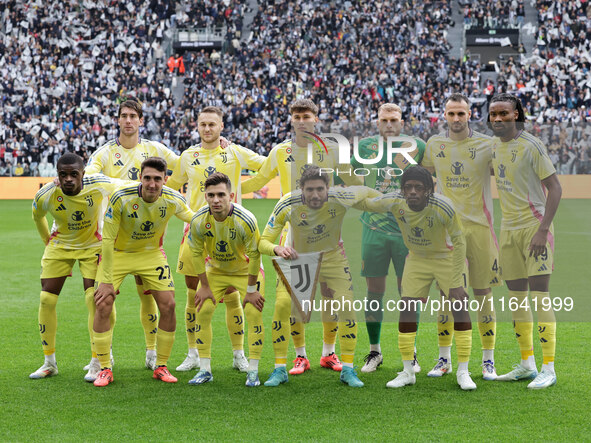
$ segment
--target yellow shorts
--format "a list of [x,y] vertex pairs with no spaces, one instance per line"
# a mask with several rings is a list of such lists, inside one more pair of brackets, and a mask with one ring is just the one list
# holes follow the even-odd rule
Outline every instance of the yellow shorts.
[[[413,298],[427,298],[433,281],[437,282],[439,288],[445,295],[449,295],[449,289],[452,288],[453,268],[453,263],[451,255],[447,258],[429,258],[419,257],[411,253],[407,256],[402,280],[402,297]],[[464,268],[462,286],[467,288],[467,269],[465,265]]]
[[95,280],[102,247],[86,249],[66,249],[46,246],[41,262],[41,278],[45,279],[62,277],[71,275],[72,269],[77,259],[79,262],[79,267],[83,278]]
[[190,226],[191,225],[187,224],[184,231],[181,245],[180,246],[176,272],[183,275],[190,276],[198,276],[194,266],[192,252],[188,243],[187,238],[189,231]]
[[[217,302],[219,302],[225,295],[227,288],[233,287],[239,291],[241,298],[245,297],[248,280],[248,275],[236,275],[216,273],[207,269],[207,275],[210,288]],[[260,269],[256,285],[259,292],[264,298],[265,286],[264,270]]]
[[516,230],[501,230],[500,237],[500,252],[501,274],[504,281],[510,280],[523,279],[532,276],[551,274],[553,269],[554,239],[554,231],[551,224],[546,245],[546,253],[536,258],[529,256],[529,244],[540,226],[536,224],[533,226]]
[[466,254],[468,262],[469,280],[469,286],[475,289],[486,289],[492,286],[497,286],[501,284],[501,280],[499,271],[498,246],[494,232],[488,227],[468,221],[462,221],[466,242]]
[[[145,290],[166,291],[174,291],[174,283],[170,267],[168,266],[166,255],[163,250],[154,250],[128,253],[117,251],[114,252],[113,260],[112,283],[116,292],[127,275],[132,275],[141,277]],[[101,262],[99,266],[96,280],[99,284],[104,281]]]

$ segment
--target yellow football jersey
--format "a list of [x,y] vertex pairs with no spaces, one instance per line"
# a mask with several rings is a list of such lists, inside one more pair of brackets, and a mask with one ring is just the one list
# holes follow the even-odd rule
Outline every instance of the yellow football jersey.
[[422,165],[426,167],[432,167],[436,170],[437,182],[437,191],[450,199],[455,209],[462,219],[490,227],[493,225],[493,209],[491,191],[490,169],[492,165],[492,137],[470,130],[469,136],[465,139],[460,141],[455,141],[449,138],[449,133],[442,133],[431,137],[427,143]]
[[211,259],[208,263],[216,273],[243,275],[249,274],[258,276],[260,265],[260,254],[258,250],[258,245],[260,236],[256,219],[252,213],[238,204],[233,204],[227,218],[221,222],[216,221],[208,206],[202,207],[194,216],[191,223],[188,241],[192,251],[195,269],[197,274],[205,273],[205,258],[208,254]]
[[86,174],[101,173],[110,177],[135,181],[139,180],[141,163],[149,157],[157,156],[165,159],[169,170],[175,171],[177,167],[179,157],[173,152],[161,143],[144,139],[140,139],[138,144],[133,149],[126,149],[119,143],[118,139],[113,139],[105,144],[92,154],[85,169]]
[[48,246],[69,249],[85,249],[100,246],[101,242],[102,221],[109,194],[126,182],[110,178],[101,174],[94,175],[86,175],[83,179],[83,185],[80,193],[75,196],[69,196],[63,193],[62,189],[51,182],[42,187],[37,193],[33,202],[33,218],[39,226],[43,226],[43,230],[47,229],[46,213],[50,213],[54,220],[53,226],[49,238]]
[[[324,140],[325,147],[317,143],[312,145],[312,150],[310,154],[307,147],[299,147],[294,140],[288,139],[274,147],[259,170],[257,176],[244,182],[243,189],[244,193],[260,189],[266,183],[279,174],[282,195],[298,190],[300,186],[299,180],[308,163],[323,168],[327,168],[342,172],[339,176],[347,185],[359,185],[363,183],[363,177],[354,176],[352,165],[348,164],[344,165],[338,163],[338,145],[330,140]],[[331,172],[329,186],[333,186],[333,175]]]
[[290,238],[292,247],[298,252],[304,253],[311,252],[332,251],[336,249],[340,239],[343,220],[347,209],[351,207],[358,208],[363,201],[382,195],[377,191],[364,186],[357,186],[345,188],[329,188],[328,199],[321,208],[316,210],[308,207],[303,200],[302,192],[298,190],[287,194],[280,199],[269,219],[261,238],[259,249],[263,254],[274,256],[275,241],[287,223],[291,226]]
[[223,149],[219,146],[214,149],[205,149],[200,146],[191,146],[180,155],[179,165],[167,182],[167,186],[174,189],[179,189],[184,183],[188,183],[186,196],[191,209],[195,211],[206,204],[204,192],[204,182],[213,172],[222,172],[230,178],[232,185],[232,190],[235,194],[235,202],[241,203],[241,190],[240,181],[242,168],[258,171],[266,158],[250,150],[234,143]]
[[516,137],[508,142],[503,142],[498,138],[494,139],[492,159],[502,214],[501,229],[520,229],[539,224],[545,212],[546,197],[544,187],[540,181],[556,173],[555,169],[547,153],[546,148],[541,140],[522,130]]
[[416,256],[433,259],[446,258],[452,255],[455,280],[456,287],[462,286],[461,275],[464,268],[466,256],[466,244],[464,235],[462,231],[463,227],[458,214],[454,209],[451,200],[440,194],[432,194],[429,198],[426,206],[422,211],[416,212],[410,209],[401,193],[393,192],[363,203],[372,212],[381,212],[390,211],[395,217],[401,230],[404,242],[410,253]]

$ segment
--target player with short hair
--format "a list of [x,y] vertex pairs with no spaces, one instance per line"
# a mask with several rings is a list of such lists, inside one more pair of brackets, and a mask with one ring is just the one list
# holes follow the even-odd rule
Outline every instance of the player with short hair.
[[[433,279],[437,282],[442,292],[451,300],[463,302],[467,297],[464,280],[465,258],[466,247],[460,219],[450,200],[442,195],[434,193],[433,178],[428,170],[420,166],[412,166],[405,170],[401,179],[402,193],[394,192],[364,203],[368,210],[376,212],[388,211],[395,215],[402,232],[405,243],[409,250],[405,265],[402,281],[402,303],[400,314],[398,342],[403,361],[404,369],[396,378],[387,383],[386,387],[395,388],[415,384],[416,378],[412,365],[414,358],[414,345],[417,331],[416,310],[418,299],[427,298]],[[457,381],[462,390],[472,390],[477,388],[470,376],[468,369],[472,338],[471,320],[466,305],[452,307],[459,365]]]
[[[364,212],[360,218],[363,225],[362,238],[362,268],[361,275],[366,277],[368,306],[375,306],[376,309],[366,310],[365,315],[366,324],[370,345],[370,353],[364,358],[365,363],[361,370],[366,373],[375,371],[383,362],[380,342],[381,324],[383,319],[382,302],[386,288],[386,279],[391,261],[394,267],[397,278],[398,293],[401,294],[401,283],[405,260],[408,250],[404,244],[398,223],[392,214]],[[364,159],[373,159],[382,152],[382,159],[368,167],[370,174],[364,177],[365,185],[383,193],[387,193],[400,190],[400,175],[411,164],[399,153],[393,160],[393,164],[389,164],[387,153],[387,137],[406,136],[401,133],[404,122],[402,118],[402,110],[397,104],[385,103],[379,107],[377,124],[380,135],[367,137],[359,141],[359,156]],[[413,137],[417,149],[411,154],[416,163],[422,162],[425,149],[425,142],[417,137]],[[407,146],[408,142],[395,141],[389,145],[396,147]],[[356,168],[363,168],[367,166],[352,158],[352,165]],[[415,355],[413,366],[416,373],[420,372],[420,367]],[[377,303],[373,304],[374,299]]]
[[[110,177],[135,181],[139,180],[141,163],[149,157],[160,157],[165,159],[169,169],[176,170],[179,157],[163,144],[158,142],[140,138],[139,129],[144,123],[142,104],[137,100],[130,98],[120,103],[118,110],[119,137],[106,143],[92,154],[85,170],[86,174],[101,173]],[[156,353],[155,349],[156,343],[158,312],[157,305],[153,297],[143,285],[140,278],[135,276],[137,291],[140,298],[140,318],[144,333],[146,345],[146,367],[155,370]]]
[[[201,144],[190,147],[181,154],[178,167],[174,171],[168,182],[169,186],[176,190],[187,182],[187,198],[191,209],[196,212],[207,203],[205,197],[205,180],[217,171],[228,175],[234,184],[233,201],[240,204],[242,192],[246,192],[241,187],[241,169],[259,170],[265,159],[253,151],[232,143],[222,147],[221,134],[224,127],[223,120],[223,113],[219,107],[209,106],[202,109],[198,116],[197,126],[201,139]],[[185,275],[187,294],[185,310],[185,322],[188,347],[187,357],[175,370],[186,371],[199,368],[199,358],[196,339],[196,322],[195,295],[199,281],[192,258],[192,254],[186,239],[189,233],[190,225],[186,224],[180,248],[177,268],[177,272]],[[230,291],[223,298],[226,309],[226,321],[233,348],[233,366],[245,373],[248,369],[248,362],[244,354],[244,340],[243,319],[244,315],[238,292]],[[261,282],[264,291],[264,278]]]
[[[554,385],[557,381],[554,365],[556,342],[556,322],[549,293],[549,280],[553,269],[554,233],[552,221],[556,213],[562,193],[561,185],[543,142],[524,130],[525,117],[520,100],[512,94],[500,94],[492,98],[489,109],[488,121],[495,135],[492,159],[502,214],[500,242],[501,275],[508,285],[510,299],[516,300],[518,309],[513,312],[514,327],[521,353],[521,363],[508,373],[497,377],[500,381],[534,379],[527,386],[532,389],[541,389]],[[538,310],[538,330],[543,356],[542,370],[538,373],[533,352],[533,318],[528,301],[528,288]]]
[[194,302],[196,309],[195,335],[200,357],[200,369],[188,384],[198,385],[213,381],[211,366],[212,327],[211,322],[216,305],[225,294],[235,295],[239,300],[242,294],[245,317],[248,323],[249,365],[247,373],[246,386],[251,387],[259,386],[258,365],[261,356],[264,338],[262,311],[265,300],[259,291],[264,275],[259,273],[260,267],[260,254],[258,250],[258,244],[260,236],[256,219],[252,213],[236,203],[231,181],[227,175],[216,171],[206,179],[204,185],[207,204],[197,211],[190,224],[190,234],[186,239],[193,257],[194,271],[198,277],[200,286],[195,295]]
[[[125,184],[121,181],[97,174],[84,176],[84,160],[76,154],[66,153],[58,159],[57,167],[59,186],[52,182],[45,185],[37,193],[33,202],[33,217],[38,231],[46,247],[41,262],[42,269],[41,276],[42,291],[40,295],[39,318],[39,327],[45,359],[44,365],[29,376],[34,379],[44,378],[58,373],[55,355],[57,323],[56,306],[60,292],[76,261],[78,261],[83,280],[85,295],[85,302],[88,309],[88,326],[92,350],[92,324],[94,317],[94,282],[101,250],[101,231],[103,214],[108,196],[116,187]],[[98,372],[90,370],[85,376],[85,381],[94,381]],[[47,212],[54,218],[54,224],[50,233],[46,217]]]
[[[288,139],[273,147],[256,176],[244,182],[243,191],[260,189],[275,176],[279,175],[282,195],[298,190],[300,186],[300,178],[312,159],[313,164],[321,168],[344,171],[352,169],[350,164],[339,164],[338,145],[333,141],[314,135],[315,126],[319,121],[318,114],[319,110],[317,105],[310,99],[297,99],[290,106],[291,123],[295,134],[295,139]],[[327,317],[323,323],[323,345],[320,366],[340,372],[342,366],[335,352],[335,348],[338,324]],[[293,375],[301,374],[310,369],[310,365],[305,348],[305,331],[304,324],[292,317],[290,321],[291,336],[293,340],[296,354],[293,367],[289,373]],[[353,174],[342,176],[345,185],[362,185],[362,180]],[[280,245],[290,244],[290,226],[288,222],[281,236]],[[321,279],[321,291],[324,296],[330,297],[331,289]],[[333,175],[329,174],[329,186],[333,185]],[[281,324],[286,328],[287,324]]]
[[[380,193],[367,187],[329,188],[330,176],[321,172],[319,167],[310,165],[304,171],[299,179],[300,190],[286,194],[279,201],[270,217],[259,244],[259,249],[263,254],[281,257],[286,260],[297,258],[298,253],[323,252],[319,273],[320,277],[332,291],[332,300],[353,302],[352,280],[348,263],[340,237],[344,215],[349,207],[355,207],[366,198],[381,195]],[[288,341],[285,336],[289,332],[288,323],[291,311],[291,301],[289,293],[283,282],[279,279],[277,284],[272,334],[275,359],[275,369],[264,386],[277,386],[288,381],[288,374],[286,368]],[[355,348],[357,340],[357,325],[354,311],[344,310],[337,316],[342,366],[340,380],[352,387],[362,387],[364,383],[359,380],[353,366]],[[284,246],[274,243],[288,222],[291,226],[291,242]],[[326,309],[323,313],[323,319],[327,313]]]
[[[484,380],[494,380],[497,376],[494,364],[494,353],[496,333],[496,314],[494,308],[491,286],[498,286],[500,282],[498,259],[498,245],[493,226],[493,212],[490,177],[492,157],[492,138],[484,134],[472,130],[469,125],[471,115],[469,98],[459,93],[454,93],[446,99],[444,116],[447,122],[448,131],[433,136],[428,140],[422,165],[437,175],[437,191],[450,199],[462,222],[466,239],[466,254],[468,262],[469,285],[473,288],[474,298],[479,302],[478,325],[482,347],[482,371]],[[452,372],[451,355],[451,348],[453,336],[453,317],[449,311],[441,310],[438,317],[439,360],[428,376],[439,377]]]
[[173,345],[176,325],[174,293],[174,283],[163,247],[163,241],[168,221],[173,215],[188,223],[194,214],[187,205],[183,195],[165,186],[167,165],[165,160],[159,157],[150,157],[141,163],[140,176],[140,183],[123,187],[112,194],[105,217],[105,223],[101,262],[97,274],[98,287],[95,293],[96,313],[94,323],[94,343],[101,367],[101,371],[94,382],[95,386],[106,386],[114,380],[109,358],[109,350],[111,345],[113,330],[108,323],[117,290],[124,279],[128,274],[140,276],[147,289],[151,291],[160,312],[156,344],[156,367],[152,377],[170,383],[177,382],[176,378],[171,375],[166,366]]

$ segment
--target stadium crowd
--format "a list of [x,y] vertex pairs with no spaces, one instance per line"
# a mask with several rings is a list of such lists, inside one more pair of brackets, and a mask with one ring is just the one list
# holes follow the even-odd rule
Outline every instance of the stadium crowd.
[[494,1],[474,0],[459,0],[462,10],[464,18],[464,25],[469,28],[489,28],[493,29],[504,28],[514,28],[522,26],[525,17],[524,0],[518,0],[504,1],[498,0]]
[[[249,8],[243,0],[188,2],[175,6],[168,2],[136,0],[125,4],[111,1],[20,2],[3,0],[4,10],[0,16],[0,81],[2,108],[0,112],[0,175],[53,175],[56,158],[68,149],[86,158],[107,140],[117,137],[117,122],[112,116],[118,102],[131,95],[143,101],[145,118],[144,137],[163,142],[177,153],[199,141],[195,114],[205,105],[221,106],[226,112],[224,135],[231,140],[265,155],[276,143],[290,136],[287,106],[297,97],[308,97],[320,105],[321,132],[336,131],[376,117],[377,107],[385,101],[399,103],[405,115],[405,132],[425,139],[442,129],[441,102],[453,92],[462,92],[478,102],[489,95],[481,84],[479,64],[468,58],[460,61],[450,58],[447,38],[451,1],[399,2],[370,3],[345,1],[342,8],[320,8],[321,2],[278,0],[259,5],[246,43],[239,42],[243,32],[242,18]],[[579,123],[591,119],[591,82],[588,78],[591,29],[589,2],[538,1],[541,38],[533,54],[502,66],[495,92],[518,92],[531,120]],[[226,53],[200,51],[183,54],[186,69],[184,98],[175,104],[162,40],[173,27],[226,25],[227,31]],[[523,0],[495,5],[480,1],[460,1],[472,20],[487,15],[490,8],[500,12],[497,26],[514,24],[523,9]],[[557,165],[572,153],[576,158],[566,170],[589,173],[587,149],[573,143],[558,155]],[[473,106],[473,121],[480,121],[486,117],[479,106]]]

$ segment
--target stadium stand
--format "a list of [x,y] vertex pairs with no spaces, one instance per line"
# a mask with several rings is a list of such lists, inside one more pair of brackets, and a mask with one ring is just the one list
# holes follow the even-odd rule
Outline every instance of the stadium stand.
[[[1,100],[0,119],[0,175],[49,174],[57,158],[67,149],[86,157],[104,142],[117,136],[117,124],[112,115],[118,102],[131,94],[144,103],[146,137],[162,141],[178,153],[198,141],[195,118],[200,107],[219,105],[226,111],[225,137],[263,154],[289,135],[288,104],[301,95],[311,98],[321,107],[322,130],[341,129],[348,124],[375,119],[378,105],[386,100],[399,103],[405,112],[406,132],[426,138],[442,129],[440,103],[451,93],[461,91],[481,104],[487,95],[478,62],[467,57],[459,60],[449,57],[450,8],[460,8],[470,16],[469,26],[518,26],[523,1],[500,2],[496,6],[483,1],[412,1],[367,3],[349,0],[325,9],[319,1],[274,0],[260,3],[252,24],[245,28],[242,19],[251,3],[237,0],[174,3],[137,0],[125,3],[110,1],[45,1],[21,2],[1,0],[0,45]],[[589,79],[591,28],[589,1],[539,1],[538,47],[502,65],[494,92],[517,91],[534,123],[551,121],[577,123],[591,120],[591,83]],[[165,39],[175,27],[226,26],[228,38],[223,51],[185,52],[182,95],[176,101],[171,87],[177,80],[166,67]],[[568,149],[561,145],[554,157],[560,171],[588,172],[591,153],[573,128],[566,128]],[[537,134],[545,136],[552,151],[552,136],[560,136],[559,128],[549,132],[540,126]],[[480,121],[486,116],[484,108],[473,107],[473,120]],[[485,20],[492,7],[501,12],[496,23]]]

